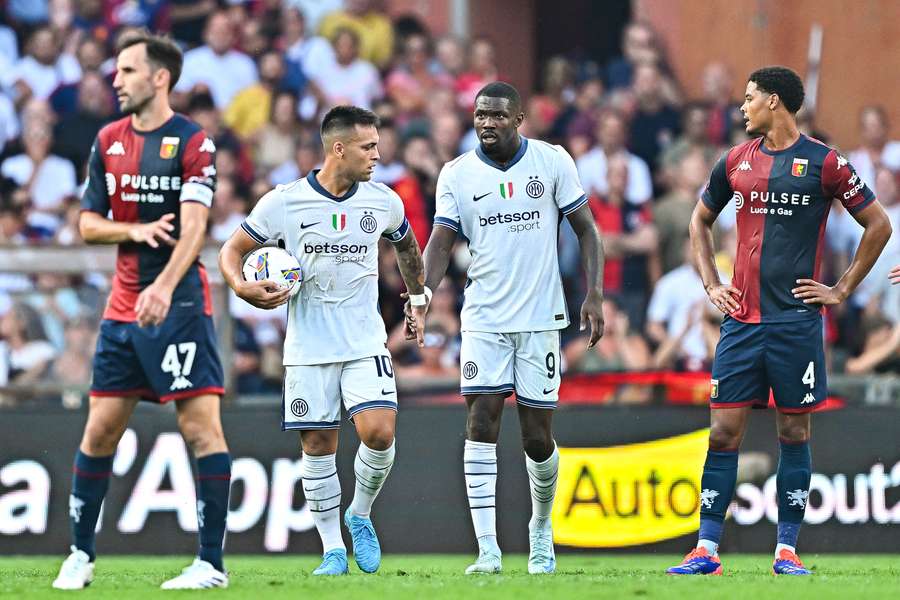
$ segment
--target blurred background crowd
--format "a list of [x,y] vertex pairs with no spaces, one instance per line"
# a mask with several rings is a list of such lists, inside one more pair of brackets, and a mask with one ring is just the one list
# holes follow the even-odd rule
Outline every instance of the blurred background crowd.
[[[219,244],[230,235],[265,191],[305,175],[322,161],[318,119],[332,105],[350,103],[372,109],[381,117],[380,162],[373,178],[392,187],[403,200],[410,223],[423,247],[431,231],[437,175],[445,162],[477,146],[470,116],[475,95],[486,82],[506,79],[492,38],[436,36],[415,16],[388,16],[380,2],[367,0],[0,0],[0,245],[78,245],[79,194],[93,138],[104,124],[119,117],[112,88],[115,40],[134,26],[170,34],[185,50],[184,70],[172,96],[173,107],[201,124],[216,142],[218,183],[209,229],[210,243]],[[563,366],[566,372],[671,370],[700,372],[709,369],[721,318],[708,303],[688,249],[688,219],[715,159],[729,146],[746,139],[739,109],[744,73],[732,73],[724,63],[709,61],[699,81],[677,81],[656,31],[646,22],[630,21],[622,29],[620,53],[605,61],[561,53],[542,61],[535,89],[522,89],[526,115],[521,134],[563,145],[573,157],[605,244],[605,337],[589,350],[576,318],[585,291],[576,238],[565,222],[561,225],[559,256],[573,325],[563,333]],[[0,272],[0,386],[46,380],[75,384],[88,383],[93,342],[109,282],[103,273],[30,275]],[[847,303],[827,313],[826,328],[831,372],[864,374],[895,369],[900,361],[900,303],[885,274],[900,258],[896,235],[872,273]],[[398,376],[410,380],[453,379],[458,376],[459,312],[469,255],[465,243],[457,244],[449,274],[434,295],[423,350],[403,340],[401,320],[403,285],[389,243],[381,251],[381,307]],[[259,311],[232,297],[233,364],[239,394],[280,393],[280,349],[285,321],[285,311]],[[858,121],[858,139],[841,149],[887,209],[896,230],[900,230],[900,141],[893,141],[886,111],[875,103],[848,117]],[[832,284],[849,263],[863,231],[836,201],[827,227],[823,279]],[[730,277],[735,251],[734,206],[722,213],[717,224],[718,264],[724,278]],[[803,131],[828,143],[828,132],[817,130],[813,113],[802,112]]]

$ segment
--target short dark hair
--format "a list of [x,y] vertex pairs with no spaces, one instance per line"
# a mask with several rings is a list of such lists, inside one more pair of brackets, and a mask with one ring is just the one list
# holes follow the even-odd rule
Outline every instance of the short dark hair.
[[380,123],[379,117],[374,113],[366,109],[360,107],[349,105],[340,105],[332,108],[327,112],[322,122],[320,133],[323,139],[337,131],[349,129],[353,128],[357,125],[364,126],[373,126],[378,127]]
[[169,92],[173,89],[179,78],[182,71],[183,59],[182,51],[175,41],[166,36],[155,35],[146,30],[142,30],[133,34],[125,35],[118,43],[116,49],[117,55],[125,49],[138,44],[145,44],[148,61],[154,69],[164,68],[170,72]]
[[805,96],[803,82],[797,73],[787,67],[779,66],[770,66],[756,70],[749,76],[748,81],[756,83],[758,88],[767,92],[777,94],[787,110],[792,114],[796,114],[802,106]]
[[475,103],[481,96],[496,98],[505,98],[509,100],[511,107],[515,108],[514,112],[520,112],[522,105],[521,97],[516,88],[509,84],[501,81],[497,81],[488,84],[479,90],[475,98]]

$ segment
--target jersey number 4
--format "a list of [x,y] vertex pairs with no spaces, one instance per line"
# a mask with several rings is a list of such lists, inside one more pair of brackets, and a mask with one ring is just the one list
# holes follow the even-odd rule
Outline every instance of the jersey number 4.
[[811,389],[814,388],[815,384],[814,361],[810,361],[801,380],[804,385],[808,385]]

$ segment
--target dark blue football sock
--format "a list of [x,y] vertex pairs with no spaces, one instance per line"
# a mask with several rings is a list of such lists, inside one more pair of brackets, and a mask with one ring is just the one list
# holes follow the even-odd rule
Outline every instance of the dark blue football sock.
[[800,526],[803,520],[806,507],[811,476],[811,456],[808,442],[794,443],[782,440],[780,444],[780,457],[776,479],[776,485],[778,504],[778,543],[796,547]]
[[218,570],[224,572],[223,561],[223,546],[226,527],[231,474],[231,461],[229,453],[217,453],[197,459],[198,471],[198,507],[197,505],[200,545],[199,558],[209,563]]
[[69,514],[73,543],[75,547],[87,553],[92,562],[95,558],[95,530],[104,497],[107,491],[112,468],[113,456],[99,457],[88,456],[79,450],[76,454],[73,469],[73,479],[72,490],[69,501]]
[[701,481],[700,508],[700,539],[709,540],[718,544],[722,533],[722,525],[727,509],[731,502],[736,484],[738,457],[738,451],[723,452],[708,450]]

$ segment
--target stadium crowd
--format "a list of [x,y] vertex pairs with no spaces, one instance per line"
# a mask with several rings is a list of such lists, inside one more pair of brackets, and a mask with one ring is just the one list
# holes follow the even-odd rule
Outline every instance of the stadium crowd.
[[[210,243],[223,243],[265,191],[305,175],[322,161],[318,118],[332,105],[350,103],[370,108],[380,116],[380,162],[373,177],[397,191],[423,248],[431,230],[437,177],[443,164],[477,145],[470,117],[475,94],[487,82],[505,78],[491,39],[436,36],[414,17],[389,18],[376,0],[169,0],[5,0],[0,31],[0,245],[47,244],[78,246],[79,194],[92,141],[102,125],[119,117],[112,88],[115,39],[136,26],[169,33],[185,50],[184,69],[173,93],[173,106],[203,126],[216,143],[218,185],[209,228]],[[657,34],[646,24],[632,21],[623,32],[621,55],[605,64],[557,56],[543,62],[537,90],[521,90],[526,101],[523,135],[561,144],[572,154],[605,244],[605,337],[589,351],[576,322],[562,336],[566,371],[708,370],[717,339],[720,316],[709,304],[688,250],[688,220],[714,161],[724,149],[747,138],[739,111],[742,77],[718,61],[706,66],[701,81],[676,81]],[[103,274],[29,276],[0,272],[0,385],[52,379],[73,384],[88,382],[94,334],[109,282]],[[847,303],[827,312],[826,329],[832,371],[860,374],[892,369],[900,362],[900,289],[888,285],[886,269],[900,261],[900,247],[895,236],[867,280]],[[434,294],[424,350],[402,339],[402,282],[388,243],[382,248],[381,305],[399,378],[454,378],[458,373],[459,309],[469,256],[464,241],[458,243],[448,277]],[[285,311],[262,312],[232,297],[230,307],[235,327],[233,363],[239,393],[279,393]],[[887,209],[896,230],[900,228],[900,141],[891,141],[885,111],[875,104],[860,112],[857,147],[841,149]],[[825,283],[834,282],[852,257],[863,229],[835,202],[826,232]],[[578,307],[585,291],[576,238],[564,221],[560,233],[560,260],[569,307]],[[721,214],[717,226],[718,267],[728,277],[735,254],[734,205]],[[805,132],[827,142],[808,112],[801,117]]]

